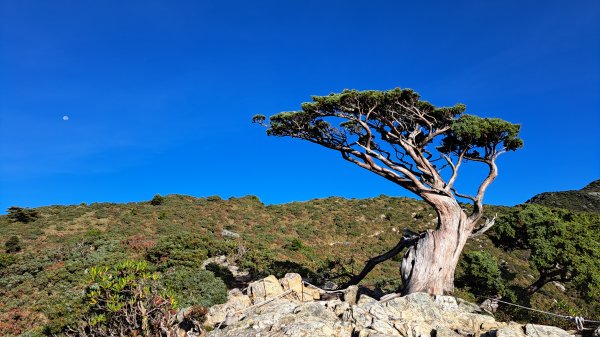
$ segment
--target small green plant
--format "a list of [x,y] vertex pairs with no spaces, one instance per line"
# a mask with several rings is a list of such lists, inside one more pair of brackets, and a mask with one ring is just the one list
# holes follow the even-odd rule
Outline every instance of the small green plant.
[[292,251],[299,251],[305,247],[301,240],[297,239],[298,238],[293,238],[283,247],[286,249],[288,249]]
[[37,211],[33,209],[24,208],[15,206],[13,206],[7,209],[8,216],[13,222],[17,222],[26,223],[32,222],[38,219],[39,215]]
[[15,262],[15,256],[11,255],[12,254],[0,253],[0,270],[4,269],[4,268],[9,266]]
[[162,205],[164,202],[164,197],[163,197],[159,194],[157,194],[151,199],[150,204],[154,206]]
[[160,285],[158,273],[150,273],[146,261],[137,262],[128,260],[117,264],[112,267],[93,267],[89,269],[88,280],[84,296],[87,307],[78,327],[72,330],[76,336],[114,336],[123,335],[160,336],[162,331],[160,327],[168,327],[171,316],[171,311],[176,304],[174,298]]
[[15,253],[21,251],[21,247],[19,238],[16,236],[11,236],[5,243],[5,249],[6,253]]

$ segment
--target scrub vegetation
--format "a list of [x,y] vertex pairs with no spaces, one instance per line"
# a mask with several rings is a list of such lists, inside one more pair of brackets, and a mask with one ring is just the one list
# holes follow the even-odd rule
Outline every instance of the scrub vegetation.
[[[223,255],[256,278],[271,274],[281,277],[288,272],[297,272],[312,282],[322,285],[329,281],[340,286],[362,269],[365,261],[395,245],[404,227],[418,233],[436,222],[436,212],[425,202],[412,199],[381,196],[369,199],[347,199],[336,197],[278,205],[266,205],[253,196],[224,200],[218,197],[199,198],[179,195],[167,195],[158,206],[147,202],[121,204],[105,203],[42,207],[35,209],[36,220],[21,222],[9,215],[0,217],[0,336],[38,336],[58,334],[81,323],[82,318],[95,319],[96,324],[110,324],[107,316],[90,306],[90,298],[111,294],[89,292],[94,278],[132,270],[132,263],[142,263],[144,272],[127,282],[151,283],[153,291],[175,308],[196,305],[208,306],[225,301],[226,285],[233,285],[231,273],[214,264],[203,270],[200,265],[207,258]],[[486,205],[486,212],[498,215],[498,227],[467,242],[456,273],[457,285],[455,295],[474,301],[482,301],[477,295],[496,296],[535,308],[594,319],[600,310],[597,283],[599,276],[598,259],[585,258],[599,242],[600,216],[593,213],[553,209],[530,205],[511,208]],[[564,254],[546,255],[546,246],[538,246],[537,234],[549,238],[566,236],[573,247],[564,247],[565,252],[578,251],[579,257],[571,254],[572,267],[561,261],[559,265],[569,268],[564,278],[546,282],[532,293],[529,288],[547,273],[551,257]],[[379,264],[360,284],[365,287],[390,292],[402,287],[397,261],[392,259]],[[566,326],[568,322],[501,306],[497,315],[502,319],[523,320]],[[557,220],[557,224],[508,221],[516,217],[528,220],[532,212]],[[544,243],[562,245],[558,238]],[[223,235],[225,229],[240,236]]]

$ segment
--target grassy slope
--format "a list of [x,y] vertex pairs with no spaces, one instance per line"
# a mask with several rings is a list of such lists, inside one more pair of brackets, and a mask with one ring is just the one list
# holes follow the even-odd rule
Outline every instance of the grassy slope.
[[[394,246],[403,228],[419,231],[433,226],[436,214],[425,203],[412,199],[381,196],[373,199],[346,199],[333,197],[301,203],[266,206],[255,197],[233,198],[225,201],[217,197],[201,198],[173,195],[165,197],[164,205],[153,206],[146,202],[122,204],[102,203],[72,206],[52,206],[39,208],[40,218],[33,223],[13,223],[5,216],[0,216],[0,244],[14,234],[21,239],[22,251],[16,254],[16,262],[0,270],[0,335],[14,335],[64,321],[74,314],[86,269],[93,265],[108,264],[127,258],[144,258],[146,252],[167,239],[185,241],[193,237],[198,243],[193,257],[197,259],[220,254],[227,254],[241,265],[255,271],[255,275],[273,273],[281,275],[288,271],[299,272],[317,282],[323,282],[326,277],[346,269],[357,272],[368,257],[376,255]],[[485,250],[491,252],[502,264],[512,286],[522,289],[534,279],[537,273],[528,266],[526,251],[504,251],[496,247],[487,235],[468,242],[466,250]],[[578,313],[590,318],[593,307],[578,299],[573,289],[563,292],[550,283],[532,298],[532,306],[570,314]],[[389,261],[377,267],[362,284],[390,291],[400,286],[397,262]],[[224,238],[220,233],[224,229],[240,233],[240,238]],[[488,214],[505,212],[508,208],[488,206]],[[473,300],[472,294],[460,289],[458,295]]]

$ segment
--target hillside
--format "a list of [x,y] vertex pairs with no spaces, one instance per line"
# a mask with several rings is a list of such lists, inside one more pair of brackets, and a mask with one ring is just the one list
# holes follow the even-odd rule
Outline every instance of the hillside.
[[574,190],[555,192],[546,192],[536,195],[527,201],[525,203],[532,203],[542,205],[548,207],[562,208],[577,211],[585,211],[589,212],[600,213],[600,179],[592,182],[580,190]]
[[[13,336],[28,332],[28,336],[57,333],[78,314],[87,271],[94,266],[112,265],[125,259],[145,260],[155,270],[168,277],[187,270],[199,270],[203,261],[209,257],[224,256],[256,279],[272,274],[281,277],[288,272],[296,272],[316,284],[339,283],[349,274],[359,271],[364,260],[394,247],[404,228],[419,232],[435,224],[435,213],[422,201],[384,196],[368,199],[347,199],[336,197],[278,205],[266,205],[254,196],[224,200],[217,196],[202,198],[170,194],[157,201],[120,204],[102,203],[42,207],[35,209],[36,216],[25,222],[12,221],[8,216],[0,216],[0,244],[7,247],[11,237],[17,236],[19,249],[12,253],[0,254],[0,335]],[[491,233],[468,242],[465,251],[487,251],[500,263],[503,276],[516,292],[530,284],[537,274],[527,263],[528,252],[524,250],[505,251],[494,244]],[[526,304],[542,309],[589,317],[599,310],[598,303],[587,303],[567,284],[563,291],[562,285],[548,284]],[[362,284],[372,290],[393,291],[401,285],[397,261],[387,261],[376,268]],[[544,324],[567,324],[563,322],[512,310],[501,310],[498,314],[501,319],[525,319]],[[210,287],[232,286],[225,273],[215,268],[214,273],[224,280],[216,279],[211,272],[206,274],[202,282],[212,282]],[[459,288],[455,294],[471,301],[477,300],[468,288]],[[508,211],[507,207],[488,206],[486,214],[502,214]],[[198,298],[205,305],[218,303],[223,300],[217,294],[210,299]]]

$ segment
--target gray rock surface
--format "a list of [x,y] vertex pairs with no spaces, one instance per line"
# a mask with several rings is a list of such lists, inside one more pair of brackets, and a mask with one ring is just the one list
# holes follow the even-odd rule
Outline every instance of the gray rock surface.
[[[311,300],[302,297],[307,286],[302,284],[300,276],[296,274],[288,274],[279,281],[273,275],[251,284],[248,289],[249,296],[236,292],[230,292],[229,302],[210,309],[208,324],[213,328],[220,324],[219,320],[228,321],[220,327],[210,332],[206,336],[217,337],[230,337],[253,336],[269,337],[282,336],[320,336],[343,337],[361,336],[368,337],[390,336],[405,337],[448,337],[469,336],[492,337],[566,337],[573,336],[561,329],[549,326],[498,322],[491,316],[486,314],[476,305],[448,296],[433,296],[423,293],[416,293],[401,297],[387,296],[387,300],[377,300],[362,294],[357,300],[353,292],[343,300],[337,298],[329,301]],[[239,315],[234,319],[224,319],[233,307]],[[246,305],[245,309],[239,310],[240,305]]]

